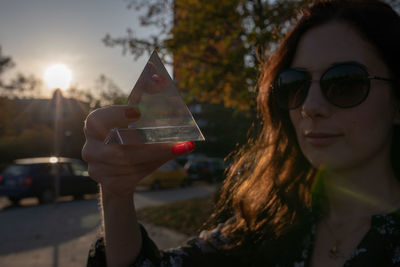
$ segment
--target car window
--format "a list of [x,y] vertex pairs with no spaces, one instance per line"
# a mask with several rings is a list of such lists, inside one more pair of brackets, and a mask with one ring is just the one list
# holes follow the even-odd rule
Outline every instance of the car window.
[[6,175],[15,176],[23,175],[29,172],[29,166],[23,165],[11,165],[3,171],[3,175],[6,176]]
[[203,168],[208,166],[208,163],[206,162],[199,162],[198,165],[199,167]]
[[81,176],[89,176],[87,166],[85,164],[81,163],[71,163],[71,167],[74,175]]
[[55,173],[55,171],[52,164],[50,163],[46,163],[44,164],[36,164],[36,173],[39,175],[54,175]]
[[170,161],[162,165],[159,169],[162,170],[174,170],[179,169],[180,165],[176,162],[174,161]]
[[62,164],[58,164],[59,168],[60,175],[67,176],[73,175],[72,174],[72,173],[69,167],[69,164],[65,163],[60,163]]
[[164,164],[158,169],[163,170],[169,170],[173,168],[171,164],[171,162],[168,162]]

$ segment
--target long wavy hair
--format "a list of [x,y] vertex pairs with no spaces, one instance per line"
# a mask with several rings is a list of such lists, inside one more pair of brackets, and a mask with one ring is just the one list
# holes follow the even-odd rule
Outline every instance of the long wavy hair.
[[[234,223],[226,225],[223,229],[224,233],[236,241],[235,246],[243,245],[247,242],[256,243],[262,240],[278,240],[310,224],[310,219],[320,205],[315,205],[319,202],[313,191],[317,171],[307,160],[300,149],[288,112],[279,108],[276,104],[271,93],[271,85],[276,74],[286,68],[290,67],[299,42],[303,35],[312,28],[334,21],[344,22],[355,28],[363,38],[376,47],[381,57],[392,72],[392,76],[395,80],[393,86],[399,97],[400,81],[400,17],[388,4],[377,0],[332,0],[328,1],[318,1],[302,11],[302,16],[293,29],[286,36],[280,46],[272,56],[265,61],[259,80],[257,101],[261,127],[259,134],[237,153],[236,158],[228,173],[220,192],[217,208],[211,219],[221,222],[234,214]],[[400,131],[395,126],[392,147],[392,162],[399,162],[400,144]],[[396,175],[400,178],[400,164],[393,164]]]

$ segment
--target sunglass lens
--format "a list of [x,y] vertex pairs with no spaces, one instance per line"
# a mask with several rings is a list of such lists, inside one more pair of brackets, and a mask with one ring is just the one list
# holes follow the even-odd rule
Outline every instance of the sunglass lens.
[[329,69],[321,78],[321,88],[327,100],[334,105],[345,108],[353,107],[364,101],[368,94],[369,88],[369,81],[367,72],[361,67],[357,65],[348,64],[344,64]]
[[273,87],[275,98],[279,106],[286,109],[293,109],[299,107],[304,101],[307,95],[308,90],[309,86],[309,79],[306,73],[300,71],[294,70],[288,70],[279,74],[275,80]]

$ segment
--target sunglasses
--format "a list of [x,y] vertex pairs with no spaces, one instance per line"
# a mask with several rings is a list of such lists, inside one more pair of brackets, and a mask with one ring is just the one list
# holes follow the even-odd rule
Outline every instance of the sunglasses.
[[[368,96],[370,88],[370,80],[379,80],[393,82],[394,80],[392,79],[369,75],[366,69],[363,65],[353,62],[348,63],[339,63],[327,69],[322,75],[319,81],[322,93],[328,102],[336,107],[345,108],[349,108],[354,107],[362,103]],[[272,94],[279,107],[286,109],[295,109],[301,106],[304,102],[308,94],[308,91],[313,80],[309,72],[296,69],[288,69],[279,73],[275,79],[272,86]]]

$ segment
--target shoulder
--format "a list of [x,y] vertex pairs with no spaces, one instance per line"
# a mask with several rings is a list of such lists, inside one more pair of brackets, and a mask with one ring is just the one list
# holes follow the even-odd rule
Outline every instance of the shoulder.
[[168,266],[172,267],[185,266],[238,266],[236,261],[228,254],[226,249],[230,244],[230,240],[223,232],[224,227],[232,223],[232,218],[226,222],[221,224],[210,230],[203,230],[198,236],[190,238],[184,245],[175,248],[159,251],[156,249],[155,244],[150,246],[145,244],[154,244],[143,229],[143,243],[142,250],[137,260],[132,266]]
[[372,217],[371,227],[380,235],[384,237],[387,239],[395,241],[400,242],[400,209],[396,211],[388,214],[378,215],[376,215]]
[[191,239],[188,243],[196,246],[205,251],[212,251],[221,250],[225,248],[231,244],[232,240],[229,236],[224,230],[229,226],[234,224],[236,219],[237,218],[233,217],[223,223],[218,224],[216,227],[210,230],[204,230],[200,233],[198,237]]
[[373,216],[372,221],[372,230],[376,233],[377,239],[382,239],[382,244],[389,255],[390,255],[393,266],[400,266],[400,209],[396,211],[388,214],[380,215]]

